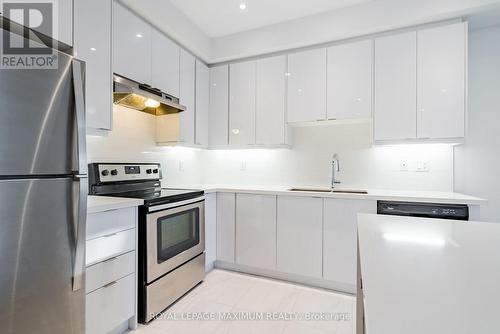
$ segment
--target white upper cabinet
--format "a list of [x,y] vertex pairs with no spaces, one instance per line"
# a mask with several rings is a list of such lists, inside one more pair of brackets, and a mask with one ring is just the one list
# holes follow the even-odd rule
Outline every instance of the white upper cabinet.
[[272,195],[236,194],[236,250],[235,255],[237,264],[272,270],[276,269],[276,196]]
[[210,96],[209,119],[209,145],[214,146],[219,146],[228,145],[228,128],[229,124],[228,113],[228,65],[224,65],[210,68]]
[[326,49],[317,49],[291,54],[288,57],[288,105],[288,122],[298,122],[324,120],[326,119],[327,87],[327,54]]
[[[72,47],[74,43],[73,38],[74,30],[73,32],[74,22],[73,23],[74,17],[73,15],[74,11],[74,0],[57,0],[58,28],[58,35],[57,39],[62,42]],[[110,24],[110,17],[108,17],[105,22],[106,24]],[[96,15],[101,17],[100,13]],[[107,7],[107,1],[105,1],[106,5]],[[107,11],[106,9],[103,11]]]
[[418,67],[418,106],[417,110],[418,118],[417,129],[419,138],[460,138],[465,136],[465,84],[466,54],[467,50],[466,43],[467,26],[464,22],[441,27],[422,30],[418,32],[418,55],[417,59]]
[[196,106],[195,129],[195,145],[208,146],[208,129],[209,117],[208,115],[209,111],[210,72],[208,67],[200,61],[196,59]]
[[164,35],[155,29],[152,29],[151,46],[151,63],[152,71],[151,86],[159,89],[168,94],[179,98],[180,64],[180,47]]
[[152,29],[148,24],[117,2],[113,1],[113,72],[141,83],[151,84],[151,37]]
[[246,62],[231,64],[229,68],[229,81],[230,83],[229,90],[229,145],[248,145],[255,144],[255,119],[256,97],[255,85],[256,81],[256,61]]
[[[75,25],[75,53],[77,58],[86,61],[86,67],[85,84],[86,91],[87,127],[94,129],[98,129],[111,130],[112,124],[112,81],[111,58],[111,34],[112,0],[75,0],[74,4],[75,8],[75,13],[74,17]],[[95,8],[101,9],[97,12]]]
[[416,133],[416,32],[410,32],[392,36],[377,38],[375,42],[375,95],[374,118],[374,140],[395,140],[416,139]]
[[292,196],[279,196],[277,200],[277,270],[286,273],[295,274],[308,277],[322,278],[322,245],[323,233],[322,229],[323,221],[323,200],[320,198],[298,197]]
[[256,103],[256,144],[266,145],[281,144],[286,144],[285,135],[285,118],[286,82],[285,75],[287,70],[286,65],[287,61],[286,56],[279,56],[275,57],[267,58],[257,60]]
[[180,51],[180,103],[186,107],[185,111],[179,113],[180,121],[180,136],[179,140],[180,142],[193,145],[195,140],[195,71],[196,61],[193,55],[182,49]]
[[367,119],[371,117],[372,101],[373,42],[370,39],[365,41],[357,42],[333,46],[328,49],[328,80],[327,113],[328,119],[335,119],[339,120],[350,119]]

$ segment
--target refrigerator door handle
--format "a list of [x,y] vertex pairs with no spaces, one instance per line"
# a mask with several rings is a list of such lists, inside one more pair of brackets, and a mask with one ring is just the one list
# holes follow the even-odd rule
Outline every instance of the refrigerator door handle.
[[75,257],[73,265],[73,291],[77,291],[81,289],[83,284],[83,278],[85,274],[85,253],[86,231],[87,207],[88,182],[86,177],[80,177],[76,176],[75,181],[79,186],[78,205],[76,221],[76,242]]
[[84,82],[83,76],[85,64],[78,60],[73,60],[72,64],[73,68],[73,77],[74,91],[76,115],[77,146],[78,170],[75,174],[86,175],[88,169],[86,155],[86,132],[85,109]]

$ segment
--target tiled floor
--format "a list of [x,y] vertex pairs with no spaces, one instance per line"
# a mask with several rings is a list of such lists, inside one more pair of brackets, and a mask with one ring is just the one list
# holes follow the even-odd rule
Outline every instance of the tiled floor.
[[[189,334],[193,333],[202,334],[278,334],[282,333],[291,334],[354,334],[354,298],[318,289],[310,288],[278,281],[216,269],[209,273],[204,282],[194,289],[166,311],[161,318],[156,319],[146,326],[140,326],[138,330],[130,333],[137,334]],[[333,320],[306,320],[302,319],[284,320],[284,316],[318,316],[322,314],[333,317]],[[278,320],[248,320],[243,319],[235,320],[221,319],[222,316],[231,317],[255,317],[259,315],[265,318],[275,312],[273,316]],[[212,320],[185,320],[189,316],[204,317],[212,317]]]

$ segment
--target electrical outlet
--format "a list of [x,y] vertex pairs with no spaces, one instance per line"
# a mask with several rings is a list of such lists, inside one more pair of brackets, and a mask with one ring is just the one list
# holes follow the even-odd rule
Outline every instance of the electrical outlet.
[[430,161],[418,161],[416,171],[419,172],[429,172],[430,170]]
[[180,160],[179,161],[179,167],[178,165],[179,169],[179,172],[184,172],[184,162]]
[[246,161],[242,160],[244,161],[241,161],[241,163],[240,170],[242,171],[246,171],[247,169],[247,165]]
[[408,168],[408,161],[406,160],[401,160],[400,163],[400,171],[406,171],[410,170]]

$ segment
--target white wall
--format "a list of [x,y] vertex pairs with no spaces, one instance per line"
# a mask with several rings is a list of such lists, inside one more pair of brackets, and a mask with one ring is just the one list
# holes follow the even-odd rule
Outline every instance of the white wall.
[[[329,186],[331,178],[331,160],[333,153],[339,153],[341,171],[338,175],[344,187],[449,191],[453,191],[453,147],[442,144],[383,146],[371,147],[370,124],[354,124],[350,125],[334,125],[297,128],[293,129],[294,149],[258,149],[236,150],[215,150],[206,152],[203,165],[205,172],[204,179],[206,183],[215,184],[305,186]],[[430,172],[415,172],[418,160],[430,162],[431,168]],[[408,160],[410,172],[400,172],[400,160]]]
[[468,133],[466,145],[455,149],[456,159],[455,167],[456,171],[456,190],[462,192],[488,199],[490,204],[481,208],[481,220],[500,222],[500,138],[499,134],[500,122],[500,26],[491,28],[476,31],[469,33],[469,98]]
[[[203,182],[199,164],[204,151],[189,148],[173,147],[157,147],[155,141],[155,116],[114,105],[113,110],[113,129],[107,137],[87,136],[88,162],[161,162],[164,181],[164,186],[173,186],[185,184],[194,184]],[[179,169],[179,161],[183,165]]]
[[246,57],[324,43],[416,25],[447,19],[454,18],[498,7],[499,1],[495,0],[386,0],[382,1],[374,1],[303,18],[277,24],[249,31],[212,39],[212,52],[211,63],[226,61],[239,58]]

